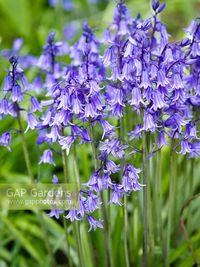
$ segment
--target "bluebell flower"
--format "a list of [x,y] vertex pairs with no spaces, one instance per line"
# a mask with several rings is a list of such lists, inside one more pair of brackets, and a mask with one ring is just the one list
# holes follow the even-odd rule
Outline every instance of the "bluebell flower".
[[139,87],[135,87],[132,89],[131,96],[131,100],[129,100],[130,105],[134,106],[138,108],[139,108],[141,104],[145,106],[145,104],[143,100],[141,91]]
[[53,160],[53,154],[51,150],[49,149],[45,149],[47,150],[44,150],[43,154],[39,162],[39,164],[43,163],[47,163],[50,164],[55,165],[54,161]]
[[164,9],[166,5],[166,3],[162,3],[158,8],[157,10],[157,14],[162,12]]
[[159,131],[157,145],[158,145],[158,149],[160,149],[164,146],[170,145],[169,144],[166,139],[165,136],[166,136],[164,132],[162,130],[160,133]]
[[89,233],[92,229],[95,230],[98,228],[103,228],[103,220],[96,220],[93,216],[89,215],[88,214],[87,219],[90,225],[90,227],[88,231]]
[[[57,209],[53,208],[50,212],[49,214],[48,212],[48,216],[51,217],[56,217],[54,218],[59,219],[60,215],[60,214],[64,213],[64,210]],[[55,175],[53,175],[52,182],[54,184],[58,184],[59,180],[57,176]]]
[[31,106],[30,107],[30,112],[32,113],[38,111],[42,111],[42,109],[41,105],[37,99],[36,97],[32,96],[31,95],[30,102]]
[[43,86],[42,82],[41,77],[37,76],[37,78],[36,76],[32,83],[30,87],[31,87],[32,91],[33,89],[38,95],[40,93],[43,87]]
[[81,144],[88,143],[88,142],[92,142],[91,137],[90,137],[87,129],[82,129],[80,133],[81,137]]
[[155,12],[158,8],[159,6],[159,0],[152,0],[152,7]]
[[110,188],[112,189],[113,188],[113,184],[110,174],[111,176],[111,172],[109,171],[104,170],[104,173],[102,177],[102,184],[103,190],[108,190]]
[[146,110],[144,116],[144,121],[143,130],[148,131],[154,132],[156,128],[156,126],[157,126],[153,116],[152,115],[148,110]]
[[177,74],[174,74],[173,79],[173,88],[175,89],[179,89],[183,88],[183,83],[181,77],[179,73],[175,73]]
[[114,134],[114,132],[116,128],[116,127],[110,124],[107,120],[101,118],[98,120],[100,125],[101,125],[103,131],[102,138],[102,140],[105,136],[109,136],[113,134]]
[[63,9],[67,11],[71,11],[74,7],[72,0],[62,0],[63,8]]
[[[40,56],[36,65],[50,75],[47,76],[47,78],[52,79],[56,77],[60,77],[60,73],[56,71],[58,67],[59,70],[59,65],[56,61],[56,56],[61,55],[67,54],[68,52],[68,46],[66,50],[65,48],[66,46],[64,43],[60,42],[54,42],[55,34],[56,33],[52,32],[48,35],[47,40],[47,42],[45,46],[43,48],[44,51],[42,55]],[[48,84],[46,81],[46,85],[48,88]]]
[[87,186],[92,190],[96,192],[101,192],[103,188],[103,183],[102,178],[99,173],[99,171],[95,171],[90,177],[89,181],[86,183],[84,184]]
[[94,105],[91,103],[87,103],[85,106],[85,117],[91,117],[92,118],[98,115],[98,114],[95,109],[96,109]]
[[11,141],[11,136],[10,132],[6,132],[2,134],[0,138],[0,146],[4,146],[7,147],[7,148],[10,152],[10,146],[9,145]]
[[168,85],[169,84],[169,80],[168,80],[164,71],[165,70],[160,69],[157,73],[157,86],[162,86],[164,87]]
[[13,48],[14,52],[18,52],[21,48],[23,44],[23,42],[24,42],[22,38],[16,38],[13,43]]
[[17,84],[13,86],[12,89],[12,93],[11,97],[13,102],[19,102],[23,100],[23,94],[21,90],[21,88],[19,84]]
[[190,157],[194,158],[195,157],[200,157],[200,142],[198,141],[196,142],[195,142],[191,144],[190,145],[191,148]]
[[140,86],[144,88],[145,89],[146,89],[151,86],[151,83],[149,78],[149,74],[147,70],[143,70],[142,75],[142,76],[141,80],[142,78]]
[[72,106],[72,110],[74,114],[79,114],[83,111],[83,107],[80,100],[78,99],[80,98],[73,96],[71,102],[72,100],[71,104]]
[[165,126],[170,128],[174,130],[178,130],[179,134],[182,130],[182,127],[186,125],[189,122],[179,114],[177,113],[174,114],[172,114],[165,122]]
[[70,136],[66,137],[60,137],[59,141],[59,145],[60,144],[62,149],[65,150],[66,150],[66,154],[68,155],[70,150],[71,145],[74,143],[75,139],[75,137],[73,136]]
[[164,101],[164,97],[162,93],[160,92],[159,87],[158,89],[153,91],[153,95],[152,100],[153,100],[153,104],[152,108],[156,111],[158,110],[156,109],[161,109],[165,107],[166,107],[166,102]]
[[59,219],[60,215],[61,214],[65,212],[63,210],[53,209],[49,212],[51,213],[48,213],[48,216],[51,217],[56,217],[54,218]]
[[46,133],[46,137],[52,142],[56,142],[57,141],[60,136],[61,138],[61,132],[58,126],[57,125],[53,125],[51,128],[50,132],[47,134]]
[[193,36],[194,32],[195,33],[198,26],[197,20],[192,20],[192,21],[188,27],[189,28],[184,29],[186,33],[187,32],[189,35]]
[[142,136],[142,126],[143,125],[139,124],[137,125],[136,125],[135,129],[129,133],[130,139],[131,140],[136,139],[140,139]]
[[57,176],[55,175],[53,175],[52,182],[54,184],[58,184],[59,180]]
[[95,211],[95,210],[99,209],[102,203],[99,198],[100,197],[96,195],[90,191],[90,192],[87,193],[87,199],[86,203],[88,211],[91,212]]
[[3,98],[0,102],[0,114],[4,114],[5,115],[9,114],[9,103],[7,99],[5,98]]
[[122,145],[118,139],[114,139],[112,140],[107,140],[101,143],[101,145],[99,149],[101,150],[99,151],[105,152],[107,155],[112,154],[114,157],[119,158],[123,158],[124,154],[125,154],[124,149],[128,148],[127,147],[126,145]]
[[140,190],[142,185],[138,182],[139,178],[139,175],[138,175],[141,171],[141,170],[134,167],[130,164],[126,164],[124,168],[123,175],[122,185],[125,192],[134,191]]
[[113,173],[115,173],[119,171],[120,170],[120,166],[115,164],[115,162],[111,160],[107,159],[106,162],[106,171]]
[[65,217],[63,218],[70,219],[71,223],[72,222],[75,220],[80,220],[81,219],[80,215],[77,210],[70,210],[66,216],[62,216]]
[[[2,112],[7,116],[8,112],[12,115],[15,111],[11,109],[16,109],[16,102],[18,107],[20,103],[24,98],[24,93],[27,89],[28,87],[28,83],[23,71],[19,66],[18,68],[18,60],[15,56],[11,56],[9,60],[12,66],[10,70],[8,70],[8,75],[5,77],[4,82],[4,87],[3,89],[5,96],[2,100],[1,104],[1,108]],[[8,106],[10,108],[7,110]]]
[[186,125],[185,134],[185,138],[188,139],[198,139],[197,133],[197,129],[195,124],[189,123]]
[[27,118],[28,125],[25,131],[25,133],[30,129],[35,129],[38,124],[38,120],[36,118],[32,113],[28,113]]
[[37,144],[40,145],[47,141],[48,141],[48,139],[45,134],[40,134],[37,139]]
[[182,140],[181,143],[181,149],[180,153],[184,155],[187,153],[191,153],[192,151],[190,142],[189,142],[186,140]]
[[115,204],[120,206],[122,205],[121,200],[124,194],[123,187],[120,185],[115,184],[111,195],[109,203]]

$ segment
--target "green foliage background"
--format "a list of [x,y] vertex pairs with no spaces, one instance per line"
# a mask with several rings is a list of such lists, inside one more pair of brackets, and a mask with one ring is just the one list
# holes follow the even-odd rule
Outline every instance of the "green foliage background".
[[[95,30],[97,35],[101,36],[103,30],[112,20],[114,1],[101,1],[97,4],[92,4],[85,0],[73,0],[75,9],[70,12],[64,12],[60,4],[55,8],[51,8],[46,0],[0,0],[0,50],[12,47],[13,40],[17,37],[21,37],[25,40],[21,54],[31,53],[35,55],[39,55],[49,32],[53,30],[56,32],[56,40],[62,39],[63,33],[63,26],[68,23],[77,24],[79,29],[74,40],[68,40],[70,44],[81,35],[81,22],[86,19]],[[185,202],[192,196],[200,191],[200,165],[198,159],[194,160],[178,156],[173,159],[178,168],[174,174],[175,180],[172,205],[173,209],[173,225],[171,231],[171,243],[170,258],[171,266],[187,267],[194,266],[194,257],[188,247],[188,241],[192,247],[200,263],[200,231],[199,224],[200,218],[199,199],[194,200],[185,210],[184,216],[187,217],[187,227],[190,241],[185,239],[180,227],[180,211]],[[50,267],[51,263],[47,253],[41,228],[35,213],[28,211],[13,211],[1,210],[0,215],[0,267]],[[158,186],[158,175],[160,180],[162,205],[162,220],[164,224],[160,225],[154,218],[158,217],[156,200],[152,195],[152,208],[150,212],[152,228],[155,236],[160,230],[165,235],[167,228],[166,222],[168,217],[169,193],[169,150],[165,148],[160,155],[162,164],[158,165],[158,158],[152,159],[150,163],[150,183],[153,188]],[[69,238],[69,246],[67,246],[62,220],[55,220],[44,216],[50,241],[58,266],[68,266],[70,256],[74,265],[79,266],[77,256],[77,243],[73,233],[73,225],[67,221],[67,234]],[[184,34],[181,29],[186,27],[192,19],[200,15],[200,0],[167,0],[167,8],[163,13],[162,18],[166,24],[172,39],[180,38]],[[14,182],[25,183],[29,180],[24,161],[20,137],[16,135],[13,139],[11,147],[13,153],[8,153],[6,148],[0,148],[0,183],[10,183]],[[142,245],[141,192],[132,195],[128,204],[129,220],[129,248],[132,266],[141,266]],[[104,251],[101,230],[87,234],[88,225],[81,223],[80,227],[85,267],[104,267]],[[122,208],[111,207],[111,214],[112,238],[114,267],[124,266],[123,235]],[[37,163],[41,153],[35,143],[36,137],[31,131],[27,135],[28,148],[31,153],[31,158],[34,168],[35,177],[43,181],[51,181],[53,170],[44,166],[39,167]],[[93,168],[91,147],[81,146],[77,152],[78,165],[82,182],[87,180]],[[151,14],[149,0],[130,0],[126,2],[135,17],[139,11],[145,17]],[[153,266],[163,266],[162,251],[162,240],[158,237],[153,240]],[[9,128],[16,128],[15,122],[11,119],[0,121],[0,135]],[[7,61],[0,57],[0,80],[2,85],[3,78],[6,74],[8,65]],[[61,160],[58,158],[55,172],[63,179]],[[73,178],[74,172],[73,158],[69,156],[69,174]],[[137,166],[141,166],[141,159],[136,157],[133,161]],[[32,73],[27,73],[29,79],[32,80]],[[24,129],[26,124],[24,119]]]

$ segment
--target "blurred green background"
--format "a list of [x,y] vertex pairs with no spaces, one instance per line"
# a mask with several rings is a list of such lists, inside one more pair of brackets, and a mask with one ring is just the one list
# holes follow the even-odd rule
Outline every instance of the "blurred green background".
[[[40,54],[49,32],[53,30],[56,34],[56,40],[62,39],[64,35],[64,27],[71,24],[76,30],[75,35],[67,40],[71,45],[81,34],[81,25],[83,20],[87,20],[99,37],[112,20],[114,6],[116,1],[101,0],[97,1],[81,0],[73,0],[73,9],[65,11],[60,1],[55,7],[50,6],[48,0],[0,0],[0,51],[7,48],[11,49],[14,39],[20,37],[24,38],[24,43],[21,53],[23,55],[30,53],[36,56]],[[4,210],[0,212],[0,267],[48,267],[52,265],[48,256],[41,227],[35,214],[27,211],[9,212]],[[186,241],[180,233],[178,229],[179,222],[177,217],[184,202],[200,188],[200,172],[199,161],[186,159],[179,157],[177,161],[179,168],[177,175],[177,197],[175,201],[176,207],[174,215],[174,223],[172,231],[173,243],[170,259],[172,266],[189,267],[194,263]],[[44,216],[49,238],[58,266],[69,266],[70,257],[74,265],[79,266],[77,262],[77,242],[73,234],[73,227],[71,223],[67,222],[68,247],[66,243],[62,220],[55,220]],[[167,6],[162,15],[162,19],[166,24],[172,40],[184,36],[182,29],[187,27],[191,20],[200,15],[200,0],[166,0]],[[27,174],[22,153],[21,139],[17,134],[13,139],[11,147],[13,153],[8,153],[5,148],[0,147],[0,181],[5,183],[14,182],[27,182]],[[85,267],[103,267],[104,252],[101,231],[87,233],[88,225],[82,223],[80,228],[84,254]],[[142,250],[141,238],[142,234],[139,195],[135,194],[128,206],[130,214],[130,244],[131,262],[140,267]],[[114,267],[124,266],[124,255],[121,243],[123,238],[121,231],[123,224],[119,219],[122,215],[122,208],[112,208],[112,223],[113,231],[112,235]],[[36,135],[30,131],[27,135],[27,141],[34,169],[35,176],[50,182],[53,172],[53,168],[38,167],[37,163],[41,154],[35,143]],[[191,220],[189,232],[191,236],[191,241],[200,261],[200,237],[199,222],[200,216],[199,205],[195,200],[190,209]],[[167,215],[167,203],[169,179],[169,151],[165,149],[162,153],[162,193],[164,223]],[[81,146],[78,150],[78,160],[81,178],[84,182],[88,179],[92,169],[91,149],[86,146]],[[151,15],[150,0],[130,0],[126,2],[134,17],[139,11],[144,18]],[[6,58],[0,57],[0,79],[1,85],[7,72],[8,63]],[[17,127],[12,119],[0,121],[0,135],[8,129]],[[158,259],[153,267],[162,266],[161,247],[155,241],[155,253]],[[57,159],[55,172],[63,179],[61,160]],[[69,173],[73,176],[73,158],[69,158]],[[194,178],[193,185],[188,181],[193,171]],[[153,179],[155,170],[151,170],[152,185],[154,186]],[[28,78],[33,78],[28,72]],[[135,159],[138,166],[140,162]],[[27,123],[24,121],[24,129]]]
[[[40,51],[50,30],[56,31],[58,39],[62,37],[64,24],[74,23],[80,26],[83,20],[87,20],[93,28],[97,30],[98,34],[101,34],[103,29],[112,21],[113,8],[117,1],[113,0],[92,0],[71,0],[73,6],[71,10],[64,10],[60,0],[57,0],[58,3],[55,8],[50,6],[48,0],[19,0],[15,1],[11,0],[0,0],[0,34],[1,48],[5,48],[11,47],[13,39],[17,37],[21,37],[24,38],[25,42],[24,52],[28,52],[38,54]],[[200,8],[200,0],[166,0],[167,7],[163,13],[162,18],[173,37],[182,36],[181,29],[186,27],[192,18],[199,16]],[[151,4],[149,0],[127,0],[126,3],[134,17],[139,12],[145,17],[151,14],[150,4]]]

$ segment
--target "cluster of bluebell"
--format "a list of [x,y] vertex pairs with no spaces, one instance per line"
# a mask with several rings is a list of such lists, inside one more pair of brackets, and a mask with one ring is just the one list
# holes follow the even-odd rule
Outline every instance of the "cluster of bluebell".
[[[165,4],[160,4],[158,0],[152,0],[153,13],[152,17],[144,20],[139,15],[133,19],[123,1],[117,4],[114,11],[114,21],[105,31],[101,39],[97,39],[89,25],[84,22],[82,36],[71,48],[66,42],[54,42],[54,33],[50,33],[42,54],[37,60],[32,60],[28,66],[39,67],[42,79],[38,75],[32,84],[28,84],[23,71],[18,65],[18,60],[16,56],[9,58],[12,68],[8,72],[3,89],[4,95],[0,103],[0,118],[21,116],[21,112],[26,112],[28,125],[26,131],[30,129],[38,131],[39,135],[37,141],[39,145],[45,142],[51,144],[56,142],[68,157],[71,146],[86,143],[93,146],[95,159],[94,171],[86,184],[84,184],[80,192],[80,210],[71,210],[64,216],[72,221],[87,218],[91,228],[103,227],[103,222],[94,218],[91,214],[96,210],[101,209],[102,202],[99,193],[109,189],[110,195],[109,204],[123,205],[123,196],[129,195],[133,191],[141,190],[143,185],[139,182],[140,169],[134,167],[131,163],[132,153],[142,152],[140,140],[145,131],[154,136],[153,152],[172,143],[173,149],[182,154],[187,154],[191,157],[199,156],[200,146],[198,131],[200,100],[200,19],[193,20],[189,27],[185,30],[186,36],[182,41],[169,42],[169,35],[164,24],[159,20],[158,15],[165,8]],[[55,164],[53,158],[53,151],[49,148],[44,151],[39,163]],[[0,137],[0,144],[9,148],[12,133],[6,132]],[[130,132],[120,134],[124,118],[132,128]],[[67,55],[72,59],[69,65],[65,64],[57,60],[58,56]],[[38,93],[47,94],[42,101],[38,101],[37,97],[33,96],[32,91]],[[30,106],[28,110],[21,105],[25,96],[29,98]],[[63,211],[52,210],[50,216],[58,217]],[[100,140],[95,139],[94,131],[98,131],[101,136]],[[132,140],[137,140],[138,147],[133,149]],[[117,180],[112,177],[116,172],[121,174]],[[100,48],[104,48],[104,54],[100,53]],[[57,183],[58,179],[54,177],[53,182]]]

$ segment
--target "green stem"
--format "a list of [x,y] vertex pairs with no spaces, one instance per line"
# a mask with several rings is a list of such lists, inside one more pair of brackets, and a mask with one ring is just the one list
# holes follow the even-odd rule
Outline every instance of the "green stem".
[[[156,224],[156,216],[154,222],[153,220],[153,212],[152,199],[152,195],[154,195],[154,189],[151,185],[151,181],[154,181],[154,179],[151,179],[154,177],[153,170],[153,163],[154,157],[151,157],[148,162],[147,165],[147,169],[149,170],[145,172],[147,173],[148,171],[147,188],[147,201],[148,223],[149,233],[148,231],[149,239],[149,244],[148,261],[148,265],[152,266],[152,262],[155,262],[154,257],[155,250],[154,247],[154,224]],[[153,140],[151,138],[150,140],[150,135],[148,132],[147,137],[146,143],[147,149],[147,153],[153,150],[152,145]]]
[[[75,230],[76,239],[78,247],[79,262],[79,266],[82,267],[86,264],[84,264],[84,259],[83,255],[82,246],[80,230],[80,225],[79,227],[78,222],[75,222],[74,230]],[[76,179],[76,183],[80,185],[80,178],[78,169],[77,158],[76,148],[76,144],[73,145],[74,158],[74,162],[73,160],[74,166],[74,170]]]
[[[193,190],[194,176],[194,165],[195,167],[194,160],[196,159],[192,158],[191,160],[190,175],[189,190],[189,195],[193,194]],[[187,220],[187,224],[188,234],[190,234],[192,229],[190,228],[192,228],[191,219],[191,206],[189,205],[188,209]]]
[[[101,192],[100,197],[102,203],[102,207],[100,210],[100,216],[103,218],[104,224],[103,238],[104,242],[104,249],[106,265],[104,266],[108,267],[113,266],[112,255],[111,253],[110,253],[112,249],[112,245],[109,233],[108,223],[108,218],[106,210],[106,206],[103,195]],[[95,138],[94,129],[92,126],[92,124],[90,120],[89,123],[90,133],[92,141],[93,142],[91,142],[93,154],[95,169],[96,171],[98,168],[98,161],[97,150],[95,144]]]
[[148,266],[148,199],[147,188],[148,184],[147,173],[147,139],[146,134],[147,133],[143,132],[142,137],[143,156],[143,183],[145,186],[143,189],[143,225],[144,229],[143,234],[143,257],[142,266],[144,267]]
[[158,226],[158,230],[160,237],[160,241],[162,249],[162,260],[164,264],[165,267],[166,265],[166,256],[164,240],[163,226],[162,217],[162,190],[161,183],[162,165],[162,154],[163,153],[159,152],[157,154],[157,168],[156,183],[156,189],[155,187],[156,193],[155,192],[156,198],[155,203],[157,206]]
[[[72,261],[70,253],[70,244],[68,235],[67,230],[67,224],[65,218],[63,218],[63,222],[65,235],[67,247],[68,256],[69,260],[69,266],[72,267]],[[63,151],[62,149],[62,161],[63,165],[64,179],[65,183],[68,183],[68,179],[67,164],[67,159],[65,153],[64,149]]]
[[82,250],[81,239],[80,232],[80,228],[77,221],[75,221],[73,226],[74,226],[75,233],[77,245],[78,245],[78,251],[79,263],[79,267],[83,267],[84,266],[84,262]]
[[[19,127],[22,143],[23,150],[24,154],[25,161],[28,174],[32,182],[34,182],[34,177],[33,173],[30,159],[28,149],[25,138],[24,133],[24,132],[21,120],[20,111],[18,105],[16,104],[17,115],[17,119]],[[39,210],[37,213],[38,218],[40,222],[44,236],[44,239],[47,251],[51,260],[51,265],[52,267],[56,267],[57,266],[52,249],[50,243],[48,236],[48,234],[46,228],[45,223],[42,212]]]
[[108,267],[112,266],[112,255],[110,249],[112,247],[109,233],[108,226],[108,219],[105,206],[106,205],[105,202],[104,197],[102,192],[100,195],[100,198],[102,203],[101,214],[102,219],[103,217],[104,225],[103,237],[104,241],[104,247],[106,259],[106,267]]
[[[139,248],[140,250],[138,239],[139,241],[139,234],[140,218],[138,210],[139,210],[139,203],[138,196],[137,194],[133,194],[132,197],[132,209],[133,207],[132,216],[132,240],[130,248],[131,248],[131,251],[130,256],[131,254],[133,264],[136,264],[137,264],[138,260],[139,252],[138,254]],[[137,265],[133,265],[135,266]]]
[[68,236],[67,229],[68,231],[67,227],[68,229],[67,225],[66,220],[67,219],[63,218],[63,222],[65,235],[67,248],[69,263],[69,267],[70,267],[74,266],[72,265],[72,261],[70,253],[70,243],[68,239]]
[[22,145],[25,161],[28,174],[32,182],[34,182],[34,177],[33,173],[30,159],[28,150],[25,138],[23,129],[21,120],[20,113],[18,105],[16,105],[17,113],[17,119],[19,127],[22,143]]
[[128,246],[128,221],[127,206],[127,198],[128,197],[124,196],[124,247],[125,257],[126,263],[126,267],[129,267],[130,265],[129,259]]
[[92,144],[93,157],[94,159],[95,171],[98,167],[98,159],[97,152],[95,144],[95,140],[94,129],[91,124],[90,129],[90,130],[92,141],[91,146]]
[[[108,208],[108,213],[107,211],[108,217],[107,215],[108,221],[108,234],[109,246],[110,256],[111,254],[110,259],[110,266],[113,267],[114,267],[113,256],[112,258],[113,253],[112,246],[112,226],[111,221],[112,223],[111,210],[111,205],[109,205]],[[110,198],[110,191],[108,188],[108,201]]]
[[[127,199],[125,195],[124,197],[123,215],[124,223],[124,249],[125,257],[126,267],[129,267],[130,265],[129,259],[128,246],[128,221],[127,204]],[[123,116],[120,120],[120,128],[119,126],[120,132],[120,138],[123,143],[124,141],[124,118]],[[124,160],[125,159],[122,159],[120,160],[121,174],[121,181],[123,178]]]
[[62,150],[62,158],[63,168],[64,178],[64,182],[67,183],[69,182],[68,179],[67,162],[67,158],[65,152],[66,154],[65,150]]
[[[133,238],[129,237],[130,243],[130,256],[131,256],[130,260],[131,264],[137,265],[139,258],[138,260],[139,255],[138,251],[140,250],[139,239],[139,233],[140,233],[139,229],[141,224],[140,223],[140,218],[138,210],[140,210],[139,207],[140,205],[138,195],[133,193],[132,196],[132,209],[131,216],[132,214],[131,233],[132,237]],[[128,132],[131,132],[136,126],[141,121],[137,121],[137,117],[130,106],[129,105],[127,112],[127,116],[128,116],[127,120],[127,124]],[[132,159],[133,165],[137,158],[138,156],[134,153],[132,157]],[[135,140],[134,139],[132,140],[134,147],[135,145]],[[133,122],[133,115],[135,119]]]
[[166,250],[166,265],[167,267],[170,266],[170,258],[169,260],[170,254],[170,243],[171,235],[172,217],[173,212],[174,198],[173,200],[174,194],[173,186],[174,184],[173,165],[173,139],[171,143],[170,156],[170,171],[169,180],[169,199],[168,214],[168,218],[167,233]]

